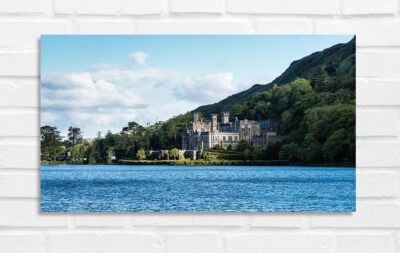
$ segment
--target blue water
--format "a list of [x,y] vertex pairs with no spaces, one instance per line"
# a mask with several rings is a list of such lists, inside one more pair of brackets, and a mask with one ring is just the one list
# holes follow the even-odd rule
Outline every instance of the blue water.
[[299,167],[249,166],[158,166],[84,165],[78,165],[41,166],[41,211],[48,212],[223,212],[350,212],[355,211],[355,168]]

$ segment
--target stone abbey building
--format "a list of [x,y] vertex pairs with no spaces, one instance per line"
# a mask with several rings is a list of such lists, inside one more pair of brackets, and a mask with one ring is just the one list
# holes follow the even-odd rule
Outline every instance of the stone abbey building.
[[265,148],[272,143],[283,140],[283,136],[277,136],[277,128],[278,122],[269,119],[256,121],[244,119],[239,121],[236,117],[233,122],[229,122],[229,112],[221,112],[221,122],[218,121],[218,114],[211,114],[211,122],[204,122],[199,113],[194,113],[194,119],[189,123],[188,127],[183,130],[182,135],[182,150],[206,150],[218,147],[224,149],[235,149],[239,141],[245,139],[251,146]]

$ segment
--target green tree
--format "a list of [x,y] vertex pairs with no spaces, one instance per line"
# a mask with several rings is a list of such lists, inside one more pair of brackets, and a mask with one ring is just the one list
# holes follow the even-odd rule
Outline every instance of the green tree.
[[163,159],[168,160],[169,160],[170,157],[169,152],[168,150],[164,150],[162,151],[163,153]]
[[87,158],[89,147],[90,149],[90,143],[86,140],[84,140],[80,143],[72,147],[70,150],[72,161],[82,163]]
[[252,158],[253,160],[257,160],[261,159],[262,155],[262,149],[259,147],[255,147],[252,151]]
[[56,127],[54,127],[46,125],[46,126],[41,127],[41,159],[55,162],[56,161],[56,157],[62,153],[65,149],[61,142],[62,138],[59,131],[58,131]]
[[249,148],[245,148],[243,151],[243,158],[247,160],[249,160],[253,158],[252,154],[252,150]]
[[68,129],[68,136],[67,134],[68,139],[71,143],[71,145],[72,147],[78,144],[82,141],[82,134],[80,128],[70,126]]
[[240,140],[239,140],[237,145],[236,148],[237,151],[244,151],[245,149],[249,149],[250,147],[249,143],[246,140],[242,139]]
[[231,113],[233,117],[241,117],[244,111],[247,109],[245,105],[241,104],[237,104],[233,105],[233,106],[231,110]]
[[291,143],[282,146],[279,154],[279,158],[282,160],[296,161],[298,157],[297,150],[298,152],[298,144],[296,143]]
[[313,162],[320,161],[322,156],[321,148],[322,148],[321,144],[310,134],[307,134],[304,140],[300,145],[298,148],[298,158],[307,163],[311,163]]
[[332,162],[336,162],[347,161],[350,155],[349,154],[349,149],[350,145],[349,140],[349,135],[345,128],[341,128],[332,133],[324,144],[322,148],[323,156],[327,159]]
[[176,124],[173,120],[169,120],[171,121],[168,121],[166,129],[167,129],[167,135],[171,140],[172,138],[175,144],[177,141],[177,134],[178,130]]
[[172,148],[174,149],[170,150],[170,157],[175,160],[178,159],[179,159],[179,150],[176,148]]
[[146,158],[145,150],[142,148],[141,148],[137,151],[136,156],[136,158],[139,160],[145,160]]
[[278,143],[273,143],[269,145],[268,146],[265,151],[264,154],[264,159],[271,160],[278,160],[279,158],[279,154],[282,144],[281,142],[276,142]]
[[115,155],[115,154],[112,148],[110,147],[107,151],[107,164],[112,164],[112,160]]
[[89,159],[88,163],[91,164],[96,164],[96,159],[94,155],[95,154],[90,153],[89,158]]

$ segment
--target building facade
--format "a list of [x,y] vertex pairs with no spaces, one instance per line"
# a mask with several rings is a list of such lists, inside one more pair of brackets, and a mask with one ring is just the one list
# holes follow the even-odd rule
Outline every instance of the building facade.
[[229,112],[221,112],[221,120],[219,123],[217,114],[211,114],[211,118],[210,122],[205,122],[199,113],[194,113],[194,118],[182,132],[182,150],[206,150],[215,148],[230,149],[236,149],[237,145],[240,140],[245,140],[252,146],[265,148],[269,145],[283,139],[283,136],[277,136],[277,122],[269,119],[257,121],[244,119],[239,121],[236,117],[233,121],[229,121]]

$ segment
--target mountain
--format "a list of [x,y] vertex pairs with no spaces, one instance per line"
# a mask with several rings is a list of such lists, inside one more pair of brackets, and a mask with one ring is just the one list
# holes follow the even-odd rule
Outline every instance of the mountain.
[[335,45],[322,51],[319,51],[291,63],[289,67],[279,76],[270,83],[266,84],[256,84],[247,90],[238,93],[230,96],[216,103],[198,107],[192,112],[200,112],[207,117],[212,113],[218,113],[222,111],[230,111],[233,105],[244,102],[252,97],[255,93],[265,91],[272,88],[275,84],[280,85],[288,83],[298,78],[311,79],[323,74],[333,77],[337,77],[347,75],[355,76],[355,37],[348,42]]

